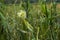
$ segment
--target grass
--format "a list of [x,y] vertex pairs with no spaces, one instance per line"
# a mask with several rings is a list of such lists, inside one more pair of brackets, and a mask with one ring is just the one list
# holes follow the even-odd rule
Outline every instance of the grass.
[[0,33],[1,37],[0,35],[0,40],[60,40],[60,28],[59,21],[60,19],[59,18],[60,14],[59,9],[59,4],[55,5],[57,4],[54,4],[54,2],[50,4],[48,4],[45,2],[40,2],[36,4],[30,4],[29,2],[28,7],[28,13],[25,15],[27,15],[25,19],[23,19],[19,17],[18,18],[17,12],[18,14],[19,10],[25,10],[26,8],[27,7],[22,5],[26,3],[21,3],[18,5],[14,4],[10,5],[2,4],[0,7]]

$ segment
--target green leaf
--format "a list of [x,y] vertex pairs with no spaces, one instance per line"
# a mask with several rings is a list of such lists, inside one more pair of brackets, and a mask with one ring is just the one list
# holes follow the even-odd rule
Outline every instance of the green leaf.
[[5,18],[1,12],[0,13],[0,17],[3,19],[5,19]]
[[31,31],[33,32],[33,27],[32,27],[30,23],[29,25],[29,22],[25,20],[24,19],[24,23],[27,28]]

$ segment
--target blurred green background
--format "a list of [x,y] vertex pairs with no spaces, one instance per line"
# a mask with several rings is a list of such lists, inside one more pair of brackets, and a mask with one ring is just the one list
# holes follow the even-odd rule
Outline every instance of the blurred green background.
[[[59,0],[0,0],[0,40],[60,40],[60,5]],[[27,18],[23,19],[19,17],[18,17],[17,13],[21,10],[24,11],[21,13],[24,13],[25,10],[26,13],[26,17]]]

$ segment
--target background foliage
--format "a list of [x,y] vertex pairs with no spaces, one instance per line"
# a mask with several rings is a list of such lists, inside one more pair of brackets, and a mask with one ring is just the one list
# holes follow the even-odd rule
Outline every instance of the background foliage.
[[[33,2],[30,3],[30,0],[24,1],[21,0],[19,3],[20,4],[16,4],[15,0],[13,3],[9,3],[11,1],[7,2],[8,4],[6,4],[1,0],[0,3],[0,40],[60,40],[60,24],[59,26],[60,22],[60,11],[59,13],[60,10],[58,6],[59,6],[58,3],[54,2],[56,1],[52,2],[51,0],[51,2],[47,4],[48,3],[44,0],[38,0],[37,4],[35,1],[35,3]],[[26,16],[27,14],[26,19],[22,19],[18,17],[17,12],[18,14],[19,10],[25,10],[26,12]]]

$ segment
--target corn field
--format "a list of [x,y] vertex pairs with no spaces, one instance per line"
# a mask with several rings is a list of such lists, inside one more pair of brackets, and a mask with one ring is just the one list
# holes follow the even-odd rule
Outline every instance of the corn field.
[[51,2],[46,2],[46,0],[38,0],[38,2],[34,3],[30,3],[30,0],[27,0],[27,2],[21,0],[19,4],[16,4],[16,0],[13,4],[5,4],[2,0],[2,3],[0,3],[0,40],[60,40],[60,8],[56,5],[60,4],[55,1],[51,0]]

